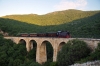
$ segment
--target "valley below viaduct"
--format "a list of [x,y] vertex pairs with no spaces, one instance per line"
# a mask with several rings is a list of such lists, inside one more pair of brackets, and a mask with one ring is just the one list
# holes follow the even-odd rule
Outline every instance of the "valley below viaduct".
[[[10,39],[17,44],[19,44],[19,43],[24,41],[26,44],[26,48],[28,52],[32,49],[33,49],[33,41],[35,41],[37,45],[36,52],[36,62],[41,63],[43,63],[47,61],[46,45],[47,42],[50,42],[53,48],[53,61],[54,63],[57,59],[57,55],[58,51],[60,51],[63,45],[65,44],[70,40],[77,39],[75,38],[61,38],[47,37],[3,37],[6,39]],[[94,50],[97,46],[100,41],[100,39],[85,38],[76,38],[83,41],[87,43],[90,48]]]

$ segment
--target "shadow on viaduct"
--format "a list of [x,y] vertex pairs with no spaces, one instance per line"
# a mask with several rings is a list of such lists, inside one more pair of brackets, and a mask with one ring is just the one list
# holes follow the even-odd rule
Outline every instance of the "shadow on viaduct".
[[[57,54],[59,50],[60,52],[60,50],[64,44],[66,44],[69,40],[76,39],[76,38],[52,38],[48,37],[50,38],[42,37],[5,37],[3,38],[10,39],[17,44],[24,41],[26,44],[26,48],[28,52],[32,49],[33,49],[33,42],[35,41],[37,43],[36,54],[36,62],[41,63],[48,61],[47,60],[46,47],[46,43],[49,42],[50,42],[53,48],[53,61],[54,63],[57,59]],[[91,49],[95,49],[97,46],[97,45],[100,41],[100,39],[96,39],[84,38],[77,38],[79,39],[85,41]]]

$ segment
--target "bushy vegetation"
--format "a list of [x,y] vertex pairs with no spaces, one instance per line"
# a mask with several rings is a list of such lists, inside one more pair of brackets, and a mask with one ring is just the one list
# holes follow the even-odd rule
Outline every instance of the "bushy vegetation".
[[62,47],[62,49],[58,54],[57,58],[58,66],[67,66],[73,64],[77,61],[78,61],[83,58],[87,57],[90,53],[90,50],[85,42],[81,41],[77,39],[75,39],[70,41]]
[[[34,44],[33,49],[29,52],[27,52],[26,47],[26,45],[22,43],[16,44],[12,41],[7,39],[4,39],[2,35],[0,35],[0,66],[41,66],[40,64],[36,62],[36,44]],[[54,65],[52,61],[53,55],[53,49],[51,45],[50,44],[50,43],[45,44],[48,46],[46,46],[47,48],[47,60],[48,60],[43,66],[44,66],[48,65],[49,66],[48,64],[52,62],[52,65]]]
[[82,60],[77,63],[79,63],[88,62],[86,61],[91,61],[100,60],[100,43],[98,43],[98,45],[94,52],[93,52],[87,57],[83,59],[80,59]]
[[[34,57],[35,53],[34,55],[28,54],[31,52],[28,53],[26,50],[26,46],[23,44],[16,44],[12,41],[7,39],[4,39],[3,36],[0,35],[0,66],[39,66],[41,65],[35,62],[37,61],[34,61]],[[31,59],[30,59],[28,55],[31,55]]]
[[25,46],[21,44],[17,45],[10,40],[5,39],[4,40],[2,36],[0,36],[0,66],[17,66],[21,64],[22,63],[24,63],[25,59],[25,57],[27,53]]

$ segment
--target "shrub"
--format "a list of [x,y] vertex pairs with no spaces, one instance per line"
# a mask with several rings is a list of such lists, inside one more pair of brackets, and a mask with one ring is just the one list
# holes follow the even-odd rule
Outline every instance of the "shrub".
[[57,66],[57,62],[52,62],[51,61],[50,66]]
[[32,62],[29,66],[42,66],[40,64],[36,62]]
[[100,43],[98,43],[98,45],[96,49],[95,48],[95,52],[91,53],[92,54],[88,57],[92,59],[87,59],[89,60],[100,60]]
[[67,66],[76,62],[77,61],[78,61],[82,58],[86,57],[90,54],[90,50],[87,45],[84,41],[81,41],[77,39],[75,39],[68,42],[68,43],[63,46],[61,51],[59,52],[57,57],[58,65],[61,66]]
[[83,63],[89,61],[91,61],[100,60],[100,43],[98,43],[98,45],[96,49],[95,48],[95,52],[91,53],[90,56],[87,57],[82,59],[79,61],[77,62],[79,63]]

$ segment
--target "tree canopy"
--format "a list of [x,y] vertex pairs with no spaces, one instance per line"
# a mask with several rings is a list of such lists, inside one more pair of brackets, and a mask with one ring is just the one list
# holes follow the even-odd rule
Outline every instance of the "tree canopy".
[[83,58],[87,57],[89,55],[90,51],[89,47],[87,45],[84,41],[81,41],[77,39],[75,39],[68,42],[68,43],[63,46],[61,51],[58,52],[57,61],[59,66],[67,66],[73,64],[77,61],[81,60]]

